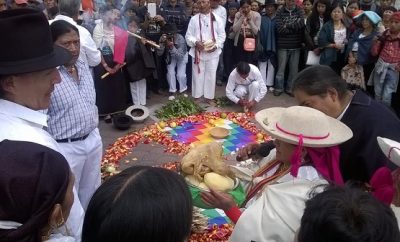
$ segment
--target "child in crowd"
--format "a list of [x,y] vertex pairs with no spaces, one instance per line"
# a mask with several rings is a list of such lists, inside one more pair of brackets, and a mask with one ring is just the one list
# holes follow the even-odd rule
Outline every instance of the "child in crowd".
[[399,80],[400,62],[400,41],[400,12],[396,12],[391,17],[389,29],[385,30],[379,38],[375,42],[372,47],[371,54],[379,57],[368,83],[374,84],[375,96],[376,99],[383,102],[386,106],[391,106],[392,94],[396,92]]
[[364,79],[364,75],[363,68],[362,66],[357,64],[357,62],[356,58],[353,53],[350,53],[348,57],[348,64],[342,68],[341,72],[341,76],[348,84],[349,89],[353,90],[358,89],[366,90]]

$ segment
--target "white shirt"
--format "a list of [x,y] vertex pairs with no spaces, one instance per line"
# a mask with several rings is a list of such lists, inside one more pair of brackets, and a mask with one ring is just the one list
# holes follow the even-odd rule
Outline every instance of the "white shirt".
[[221,23],[223,24],[224,30],[225,28],[225,27],[227,19],[227,11],[223,6],[219,5],[218,6],[218,7],[214,9],[211,9],[213,14],[220,17]]
[[[241,215],[237,223],[229,240],[231,242],[255,241],[260,242],[273,242],[294,241],[295,232],[299,229],[302,215],[305,207],[305,203],[309,198],[309,192],[314,188],[319,185],[328,183],[319,174],[313,166],[300,166],[297,179],[289,173],[279,179],[276,183],[265,186],[264,190],[259,197],[254,200]],[[267,158],[270,160],[276,154],[271,152]]]
[[[210,13],[205,15],[200,13],[192,17],[190,20],[185,38],[187,43],[190,48],[189,54],[194,58],[195,56],[195,45],[196,41],[203,41],[212,40],[213,36],[211,30],[211,24]],[[210,53],[203,51],[201,51],[199,56],[200,60],[208,60],[218,58],[222,50],[226,35],[225,32],[224,26],[222,25],[222,21],[219,16],[215,15],[214,16],[216,20],[213,23],[215,41],[216,41],[217,50]],[[200,32],[200,28],[199,19],[200,17],[201,29],[201,35]]]
[[[0,98],[0,141],[7,139],[17,141],[24,141],[36,143],[50,148],[61,153],[57,143],[51,136],[50,134],[43,129],[47,126],[47,115],[41,112],[33,110],[18,104]],[[78,199],[74,199],[74,201],[67,223],[77,241],[80,241],[82,227],[84,215],[83,209]],[[76,190],[74,188],[74,196],[77,198]]]
[[242,78],[237,71],[236,68],[230,74],[226,88],[226,95],[229,99],[235,103],[236,103],[240,100],[236,95],[235,97],[234,91],[237,86],[240,85],[248,86],[249,85],[253,82],[258,82],[260,88],[258,94],[254,99],[257,103],[258,102],[266,95],[267,91],[267,89],[264,82],[262,78],[262,76],[259,70],[255,65],[249,64],[250,66],[250,71],[249,76],[245,79]]
[[71,18],[67,16],[63,15],[57,15],[54,19],[54,20],[49,21],[50,24],[55,21],[59,20],[63,20],[73,25],[77,28],[79,32],[81,48],[80,49],[80,56],[83,60],[86,63],[91,67],[97,66],[101,61],[101,52],[97,49],[96,45],[91,36],[90,32],[85,28],[79,25]]

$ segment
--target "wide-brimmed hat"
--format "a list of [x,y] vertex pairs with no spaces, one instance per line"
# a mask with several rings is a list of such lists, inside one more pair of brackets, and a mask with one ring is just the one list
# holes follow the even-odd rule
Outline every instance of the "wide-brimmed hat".
[[69,51],[61,47],[54,46],[48,22],[44,14],[40,11],[28,8],[8,10],[0,12],[0,31],[2,35],[0,39],[0,75],[20,74],[44,70],[56,67],[67,63],[71,57]]
[[178,30],[175,24],[166,24],[162,27],[161,31],[163,34],[172,33],[177,33],[178,31]]
[[324,114],[316,109],[300,106],[293,106],[288,108],[275,107],[262,110],[256,113],[255,117],[259,124],[264,128],[267,133],[273,137],[286,142],[297,145],[300,139],[302,139],[303,143],[302,145],[306,147],[328,147],[340,144],[350,139],[353,135],[351,129],[341,122]]
[[377,140],[380,147],[382,151],[385,155],[390,160],[398,166],[400,167],[400,143],[393,140],[387,138],[377,137]]
[[365,16],[375,25],[376,25],[381,21],[381,17],[376,13],[372,11],[364,11],[354,16],[353,19],[359,19],[363,16]]

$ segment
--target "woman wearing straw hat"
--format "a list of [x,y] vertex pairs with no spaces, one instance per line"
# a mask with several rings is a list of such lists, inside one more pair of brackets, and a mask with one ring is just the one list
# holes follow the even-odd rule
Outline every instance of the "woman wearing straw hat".
[[352,131],[345,125],[339,121],[328,116],[317,110],[306,107],[295,106],[287,108],[271,108],[260,111],[256,115],[256,119],[269,135],[275,138],[276,151],[275,160],[291,165],[290,172],[276,179],[273,184],[263,187],[254,197],[246,210],[242,214],[228,195],[217,191],[206,192],[202,194],[203,201],[211,206],[223,209],[236,225],[231,237],[230,241],[293,241],[295,232],[299,227],[303,209],[310,190],[317,185],[329,183],[344,184],[339,168],[339,150],[338,145],[346,141],[352,137]]

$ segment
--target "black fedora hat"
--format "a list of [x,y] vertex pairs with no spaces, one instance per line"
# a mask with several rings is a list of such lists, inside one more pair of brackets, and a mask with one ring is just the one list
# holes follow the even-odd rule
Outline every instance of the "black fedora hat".
[[121,114],[117,114],[113,115],[112,120],[114,127],[120,130],[125,130],[129,129],[133,122],[132,118],[129,116],[122,113]]
[[278,6],[278,5],[275,0],[265,0],[264,5],[264,6],[271,5]]
[[179,32],[175,24],[167,24],[169,23],[166,24],[162,27],[161,32],[165,34],[170,33],[175,33]]
[[68,50],[54,45],[52,39],[48,21],[43,13],[37,10],[27,8],[8,10],[0,12],[0,32],[2,35],[0,38],[0,75],[20,74],[44,70],[56,67],[65,64],[70,60],[71,56]]

